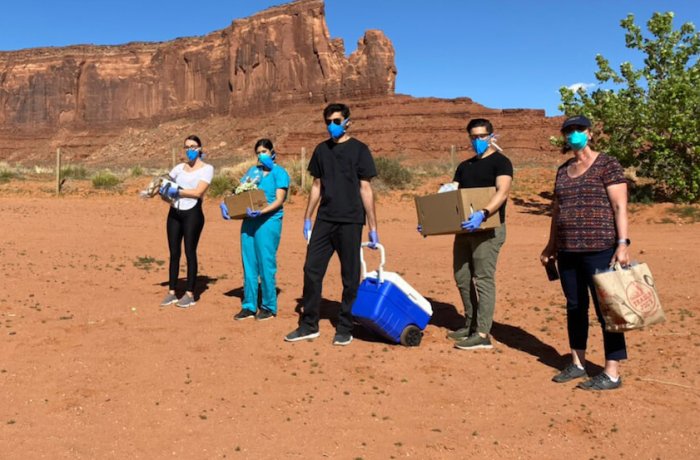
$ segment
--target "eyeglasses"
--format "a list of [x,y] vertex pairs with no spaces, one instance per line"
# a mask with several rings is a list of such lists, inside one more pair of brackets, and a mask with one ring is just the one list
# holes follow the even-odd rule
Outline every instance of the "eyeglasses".
[[584,126],[576,125],[571,125],[561,130],[564,135],[567,135],[575,131],[582,132],[583,132],[588,128]]
[[483,133],[479,134],[473,134],[475,135],[469,134],[469,138],[472,140],[481,139],[485,139],[489,137],[491,135],[488,133]]
[[335,118],[333,119],[325,119],[325,121],[326,125],[330,125],[332,123],[336,125],[340,125],[342,124],[344,120],[341,118]]
[[194,145],[195,146],[189,145],[191,146],[186,145],[182,147],[184,150],[188,150],[192,149],[197,150],[201,149],[201,147]]

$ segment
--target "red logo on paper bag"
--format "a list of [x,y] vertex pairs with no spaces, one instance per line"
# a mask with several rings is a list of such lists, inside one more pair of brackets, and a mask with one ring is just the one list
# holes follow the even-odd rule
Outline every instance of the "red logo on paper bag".
[[648,314],[652,312],[657,308],[656,297],[653,288],[636,281],[628,285],[626,292],[628,300],[633,308],[644,314]]

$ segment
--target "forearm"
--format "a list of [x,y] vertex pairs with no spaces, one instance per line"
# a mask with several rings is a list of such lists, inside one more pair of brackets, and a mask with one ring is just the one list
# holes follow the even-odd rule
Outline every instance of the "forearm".
[[626,203],[614,206],[615,223],[618,239],[625,239],[629,238],[628,229],[628,217]]
[[304,217],[306,219],[312,219],[315,210],[320,200],[320,183],[317,185],[316,181],[319,179],[316,179],[313,184],[309,195],[307,206]]
[[362,201],[364,209],[365,209],[367,225],[368,225],[370,231],[377,230],[377,224],[373,191],[368,182],[367,185],[363,186],[360,191]]

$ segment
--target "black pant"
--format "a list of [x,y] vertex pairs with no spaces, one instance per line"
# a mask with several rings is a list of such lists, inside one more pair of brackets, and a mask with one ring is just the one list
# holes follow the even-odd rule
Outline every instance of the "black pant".
[[336,251],[340,261],[343,288],[339,319],[336,329],[338,333],[346,334],[352,331],[353,324],[351,311],[352,305],[357,295],[360,279],[360,252],[362,228],[363,224],[329,222],[317,219],[313,228],[311,239],[308,246],[304,270],[303,311],[299,325],[304,332],[315,332],[319,330],[320,307],[322,284],[330,259]]
[[615,247],[606,250],[593,252],[575,252],[559,251],[558,256],[558,267],[560,274],[561,283],[567,302],[567,325],[570,348],[577,350],[586,350],[587,342],[589,321],[588,317],[589,301],[589,292],[592,299],[597,317],[603,329],[603,336],[605,356],[606,360],[622,360],[627,358],[624,334],[605,331],[598,300],[591,276],[598,270],[604,270],[608,268],[611,259],[615,252]]
[[187,263],[187,278],[186,291],[194,292],[198,263],[196,250],[203,228],[205,221],[200,199],[193,209],[185,210],[178,210],[171,207],[167,219],[167,235],[170,254],[169,277],[169,290],[175,290],[179,273],[179,266],[181,254],[181,246],[184,238],[184,244]]

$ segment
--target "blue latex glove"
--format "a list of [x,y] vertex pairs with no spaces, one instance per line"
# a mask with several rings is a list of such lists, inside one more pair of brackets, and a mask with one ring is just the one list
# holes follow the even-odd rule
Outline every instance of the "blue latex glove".
[[161,196],[166,197],[171,199],[175,199],[178,197],[179,193],[179,188],[177,187],[171,187],[170,184],[166,183],[160,188],[159,193]]
[[369,239],[370,241],[368,247],[372,249],[376,249],[379,242],[379,240],[378,235],[376,230],[373,230],[369,232]]
[[230,220],[229,212],[225,202],[221,202],[220,204],[220,208],[223,220]]
[[261,215],[262,214],[261,211],[257,210],[253,210],[250,208],[246,208],[246,213],[249,218],[255,218]]
[[485,214],[481,211],[476,211],[470,215],[467,221],[462,222],[461,227],[463,229],[472,232],[479,228],[483,222],[485,218]]
[[312,227],[312,223],[310,219],[305,219],[304,222],[303,231],[304,239],[308,241],[309,241],[311,235]]

